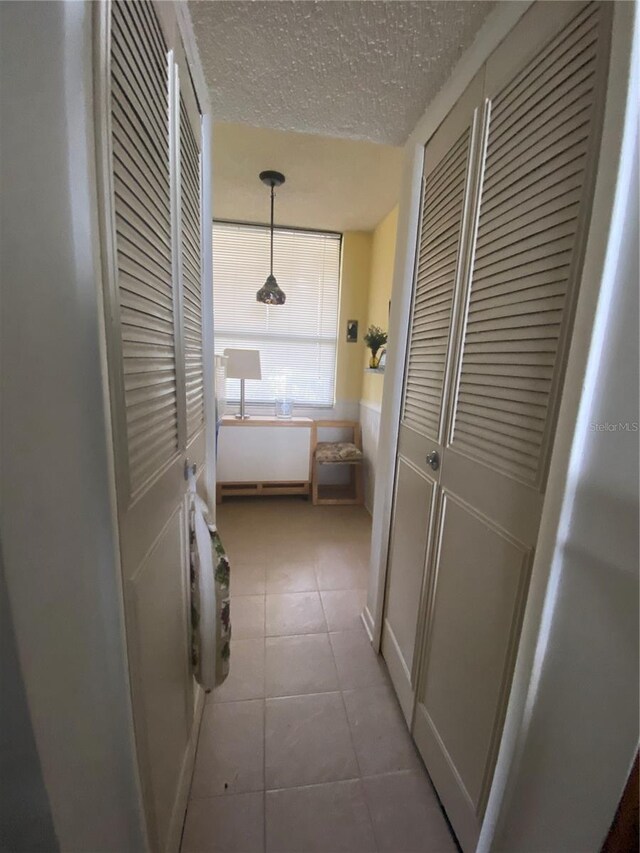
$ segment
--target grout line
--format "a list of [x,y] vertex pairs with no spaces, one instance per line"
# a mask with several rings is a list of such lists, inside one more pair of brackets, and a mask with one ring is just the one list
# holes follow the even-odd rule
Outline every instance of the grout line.
[[328,622],[326,610],[324,602],[323,597],[319,590],[318,594],[320,602],[326,628],[326,633],[329,633],[329,622]]
[[[360,782],[382,778],[415,775],[422,775],[419,770],[401,770],[399,771],[391,771],[384,773],[365,775],[367,776],[354,776],[340,779],[289,786],[283,786],[275,788],[265,788],[265,792],[275,792],[302,789],[309,789],[346,782]],[[208,799],[222,798],[230,795],[214,795]],[[433,787],[428,777],[427,780],[433,789]]]
[[[329,695],[335,695],[341,693],[340,687],[332,690],[317,690],[313,692],[276,696],[271,696],[265,697],[265,700],[274,701],[305,698]],[[248,701],[256,701],[254,700],[245,700]]]
[[357,782],[361,781],[359,777],[353,776],[355,777],[350,777],[320,782],[308,783],[301,785],[278,787],[280,788],[266,789],[270,793],[303,789],[309,789],[338,784],[344,782]]
[[263,787],[258,789],[254,788],[247,790],[235,791],[230,793],[210,794],[191,796],[188,802],[200,802],[204,800],[210,800],[214,799],[221,800],[227,799],[248,794],[259,794],[264,792],[265,788]]
[[266,787],[266,714],[266,697],[263,700],[263,850],[266,853],[267,845],[267,824],[266,826],[267,816]]
[[436,794],[435,789],[426,772],[422,768],[397,770],[387,772],[348,777],[326,781],[268,788],[265,783],[264,788],[236,791],[232,793],[210,794],[190,796],[188,802],[199,802],[205,800],[224,800],[249,794],[257,794],[265,792],[273,792],[303,788],[312,788],[344,782],[355,781],[362,781],[383,778],[416,775],[426,778]]
[[335,633],[337,632],[321,631],[315,631],[307,633],[296,633],[277,635],[266,635],[264,639],[274,639],[281,640],[281,639],[310,637],[325,636],[331,633]]
[[356,761],[358,769],[359,775],[358,779],[369,817],[372,834],[376,850],[379,850],[378,842],[373,817],[367,796],[365,787],[363,783],[363,776],[360,762],[353,737],[352,727],[350,722],[344,697],[344,691],[340,690],[340,694],[349,733],[349,738]]
[[264,620],[263,654],[263,692],[265,695],[262,701],[263,703],[263,853],[266,853],[267,845],[267,813],[266,790],[266,727],[267,723],[266,714],[266,642],[267,620],[267,610],[266,605],[267,601],[266,592],[266,569],[265,571]]

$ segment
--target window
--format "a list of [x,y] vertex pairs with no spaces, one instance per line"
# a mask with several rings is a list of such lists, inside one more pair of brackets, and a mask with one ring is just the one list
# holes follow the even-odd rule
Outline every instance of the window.
[[[337,234],[276,228],[274,235],[274,273],[287,298],[284,306],[267,306],[256,302],[256,293],[269,274],[269,227],[215,222],[213,228],[215,352],[221,355],[225,348],[259,349],[261,358],[262,380],[246,380],[246,400],[255,403],[269,403],[285,391],[295,402],[307,406],[333,406],[334,400],[339,290],[341,237]],[[227,396],[230,403],[239,400],[239,380],[228,379]]]

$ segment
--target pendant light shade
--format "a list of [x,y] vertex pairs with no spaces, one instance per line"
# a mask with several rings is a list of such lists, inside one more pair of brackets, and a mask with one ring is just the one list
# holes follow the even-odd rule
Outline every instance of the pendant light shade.
[[256,298],[258,302],[269,305],[283,305],[286,300],[286,295],[279,286],[275,277],[271,273],[267,278],[265,283],[257,293]]
[[264,285],[259,289],[256,295],[257,302],[268,305],[281,305],[285,304],[286,298],[286,294],[281,290],[273,273],[273,246],[274,224],[274,207],[275,187],[280,186],[284,183],[285,179],[284,175],[278,172],[269,170],[261,172],[259,176],[261,181],[271,188],[271,193],[270,197],[271,205],[270,228],[270,273],[266,280]]

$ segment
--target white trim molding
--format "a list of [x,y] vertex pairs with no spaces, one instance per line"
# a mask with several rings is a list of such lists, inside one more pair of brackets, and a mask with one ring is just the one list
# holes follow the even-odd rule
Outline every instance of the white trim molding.
[[364,500],[366,508],[370,515],[373,515],[374,496],[377,467],[378,448],[381,405],[370,401],[360,400],[359,407],[359,419],[361,424],[363,453],[364,453],[365,496]]

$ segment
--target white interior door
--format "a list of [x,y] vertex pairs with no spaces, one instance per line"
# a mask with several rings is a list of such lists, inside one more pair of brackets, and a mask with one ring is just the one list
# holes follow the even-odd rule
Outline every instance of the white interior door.
[[485,77],[481,184],[470,203],[474,222],[466,248],[468,274],[460,281],[458,325],[451,337],[455,370],[448,397],[434,529],[428,557],[428,596],[413,733],[463,849],[475,850],[500,741],[541,512],[589,215],[600,128],[601,97],[607,67],[607,12],[597,4],[536,4],[487,63]]
[[202,366],[200,120],[174,23],[157,14],[154,4],[143,2],[115,2],[104,8],[101,21],[106,63],[100,78],[104,89],[103,176],[105,263],[110,286],[107,295],[108,344],[123,585],[136,743],[151,848],[160,851],[177,849],[184,810],[194,712],[194,683],[190,668],[187,519],[185,461],[203,466],[205,453]]
[[463,236],[468,226],[468,185],[473,179],[473,149],[477,141],[478,115],[482,97],[482,82],[479,76],[472,83],[426,147],[425,155],[421,215],[399,440],[382,638],[382,650],[408,724],[412,718],[416,673],[416,638],[425,593],[425,562],[440,474],[438,460],[442,455],[445,405],[452,376],[451,345],[456,309],[455,297],[464,269]]

